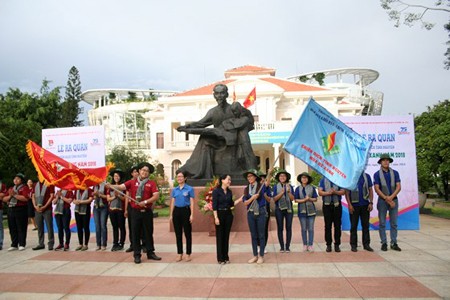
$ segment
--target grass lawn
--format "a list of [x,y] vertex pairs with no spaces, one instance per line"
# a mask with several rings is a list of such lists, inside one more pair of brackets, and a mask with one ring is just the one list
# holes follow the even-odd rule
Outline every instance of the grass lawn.
[[170,208],[168,205],[167,207],[161,208],[156,208],[155,207],[154,212],[158,212],[158,217],[169,217],[170,213]]

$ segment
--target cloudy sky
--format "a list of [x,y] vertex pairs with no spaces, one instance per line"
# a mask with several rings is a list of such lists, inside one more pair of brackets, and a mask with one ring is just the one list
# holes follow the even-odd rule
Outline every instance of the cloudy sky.
[[420,26],[395,28],[377,0],[318,0],[314,1],[286,0],[232,0],[224,1],[202,0],[167,0],[163,1],[143,0],[71,0],[0,0],[0,93],[4,93],[12,86],[31,92],[37,92],[44,78],[51,80],[54,87],[66,85],[68,72],[72,65],[79,68],[83,90],[98,88],[147,88],[177,90],[189,89],[222,79],[224,70],[248,64],[277,68],[277,76],[284,77],[307,72],[346,67],[363,67],[377,70],[381,77],[370,87],[385,93],[383,114],[421,113],[428,106],[450,97],[450,72],[442,68],[448,35],[441,27],[450,17],[446,13],[430,13],[428,17],[437,23],[436,28],[431,31],[422,30]]

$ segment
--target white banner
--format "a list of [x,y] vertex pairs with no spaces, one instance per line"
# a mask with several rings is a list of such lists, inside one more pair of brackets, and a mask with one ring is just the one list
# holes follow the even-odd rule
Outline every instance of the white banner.
[[[399,202],[399,209],[398,228],[402,229],[415,230],[419,229],[419,213],[418,196],[417,171],[415,145],[414,124],[413,116],[410,115],[406,116],[381,116],[339,117],[343,122],[366,139],[372,142],[372,147],[369,153],[369,158],[365,172],[369,174],[373,180],[373,174],[381,168],[377,162],[381,153],[389,153],[393,160],[391,167],[399,172],[402,189],[398,196]],[[371,213],[370,223],[372,229],[378,229],[378,213],[376,207],[378,196],[374,193],[374,209]],[[350,230],[350,225],[347,204],[344,199],[344,210],[342,219],[343,229]]]

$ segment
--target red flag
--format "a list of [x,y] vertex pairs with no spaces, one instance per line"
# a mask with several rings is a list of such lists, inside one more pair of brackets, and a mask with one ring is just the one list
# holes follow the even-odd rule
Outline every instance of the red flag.
[[48,151],[42,148],[32,141],[30,139],[26,146],[27,152],[37,172],[40,182],[44,181],[48,185],[52,185],[67,190],[73,190],[80,189],[84,190],[90,187],[105,181],[112,164],[108,164],[108,166],[99,168],[91,168],[81,169]]
[[256,87],[254,87],[247,97],[243,103],[244,107],[247,108],[254,104],[254,103],[256,100]]

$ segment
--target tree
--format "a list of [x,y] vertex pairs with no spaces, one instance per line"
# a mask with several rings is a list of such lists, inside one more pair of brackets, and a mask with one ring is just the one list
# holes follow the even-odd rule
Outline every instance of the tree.
[[[428,1],[422,1],[426,5],[418,4],[412,4],[408,1],[398,0],[381,0],[381,7],[387,11],[390,20],[395,22],[394,26],[399,27],[402,23],[407,26],[411,27],[418,23],[419,23],[427,30],[431,30],[436,24],[425,20],[425,15],[430,11],[435,11],[447,13],[450,13],[450,0],[438,0],[434,2],[434,5]],[[444,62],[444,69],[450,69],[450,21],[442,27],[449,32],[449,39],[446,43],[448,47],[444,55],[447,58]]]
[[132,166],[136,165],[142,162],[148,161],[148,157],[142,152],[138,151],[132,151],[127,148],[123,146],[117,146],[112,149],[111,154],[107,156],[107,161],[114,163],[116,168],[120,168],[124,171],[126,175],[126,179],[130,179],[130,174],[129,170],[130,170]]
[[[420,184],[422,178],[427,175],[433,179],[433,185],[439,194],[444,196],[447,201],[449,200],[449,186],[448,186],[450,174],[450,100],[445,100],[432,107],[428,107],[428,110],[415,118],[416,150],[419,179]],[[426,182],[424,184],[430,184]]]
[[73,65],[69,72],[64,102],[62,103],[61,112],[61,119],[59,127],[71,127],[82,126],[82,121],[78,119],[82,111],[79,104],[82,99],[81,92],[81,86],[79,73],[78,69]]

